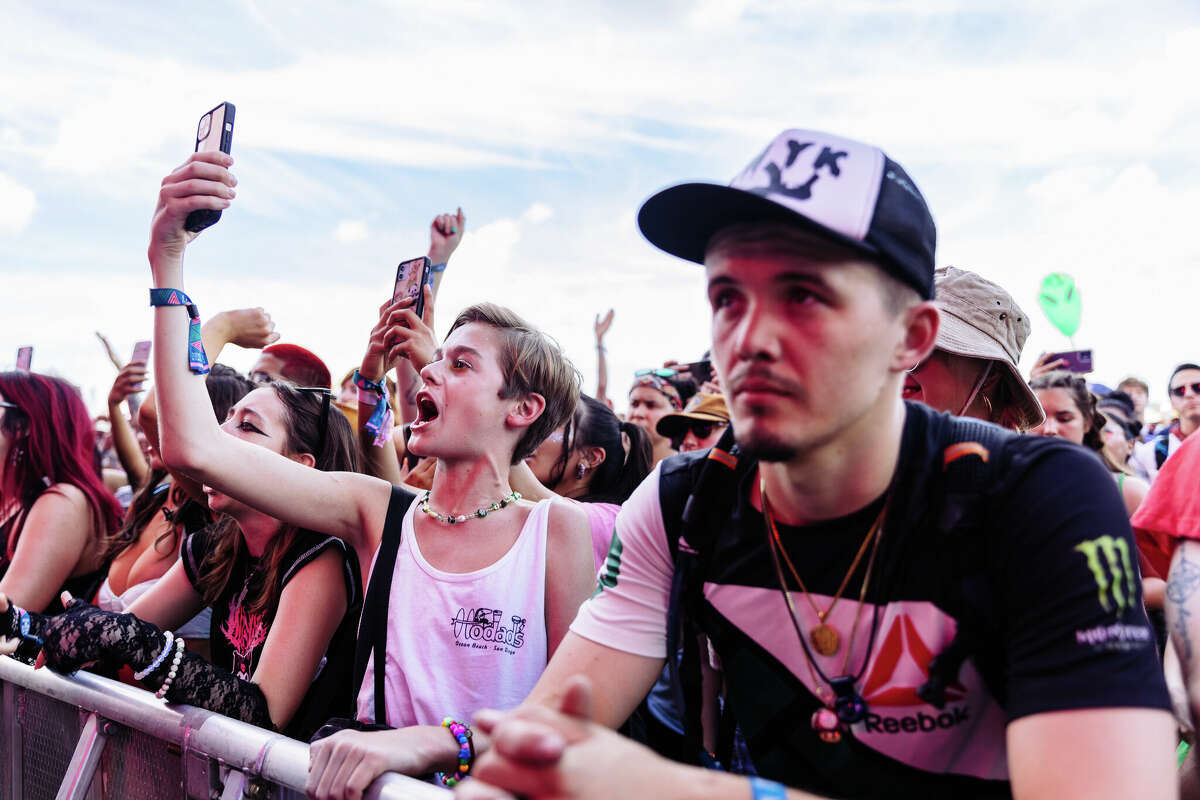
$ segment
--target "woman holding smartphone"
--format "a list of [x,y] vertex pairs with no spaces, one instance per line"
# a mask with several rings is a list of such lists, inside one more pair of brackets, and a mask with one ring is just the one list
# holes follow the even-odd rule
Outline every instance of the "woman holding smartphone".
[[[249,415],[243,406],[266,390],[249,394],[230,424],[236,435],[225,435],[211,419],[201,379],[188,364],[190,309],[168,305],[156,308],[154,352],[163,461],[203,482],[212,497],[295,527],[319,531],[347,541],[367,568],[386,530],[404,529],[395,569],[425,580],[421,596],[402,581],[394,581],[389,599],[387,670],[383,677],[387,724],[403,729],[379,735],[390,758],[381,768],[421,773],[433,768],[452,773],[460,766],[458,737],[440,723],[447,715],[466,723],[477,708],[498,700],[512,708],[536,680],[592,586],[594,575],[586,515],[568,504],[514,502],[507,471],[571,413],[579,376],[538,332],[514,322],[515,315],[493,306],[479,306],[460,316],[435,361],[421,370],[425,388],[416,395],[420,416],[412,425],[411,449],[438,459],[432,490],[420,502],[385,481],[353,472],[324,472],[306,467],[313,456],[282,445],[283,431],[270,422],[278,413],[265,405]],[[154,286],[183,301],[183,251],[192,237],[182,224],[190,211],[227,209],[235,193],[230,158],[223,153],[198,153],[164,180],[153,222],[149,254]],[[307,597],[300,617],[290,621],[291,637],[311,636],[309,617],[323,605]],[[461,614],[469,630],[465,647],[447,621]],[[402,647],[396,637],[420,637],[420,647]],[[333,781],[341,758],[329,774],[316,762],[313,771]],[[491,630],[490,647],[469,631]],[[70,653],[71,637],[62,636],[58,650]],[[360,710],[376,704],[359,693]],[[158,658],[162,644],[155,644],[145,655]],[[532,573],[517,568],[538,563]],[[495,642],[499,626],[509,631]],[[363,686],[374,686],[370,671]]]

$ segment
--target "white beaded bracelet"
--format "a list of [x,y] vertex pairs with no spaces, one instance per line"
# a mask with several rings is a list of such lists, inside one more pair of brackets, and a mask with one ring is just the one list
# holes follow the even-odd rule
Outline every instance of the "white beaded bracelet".
[[134,680],[141,681],[158,669],[166,659],[170,653],[173,644],[174,636],[173,632],[168,630],[163,633],[165,638],[163,646],[158,655],[146,669],[134,673]]
[[160,699],[164,698],[177,674],[180,665],[182,660],[185,642],[182,637],[176,637],[175,641],[176,645],[174,658],[164,681],[156,693],[156,698]]

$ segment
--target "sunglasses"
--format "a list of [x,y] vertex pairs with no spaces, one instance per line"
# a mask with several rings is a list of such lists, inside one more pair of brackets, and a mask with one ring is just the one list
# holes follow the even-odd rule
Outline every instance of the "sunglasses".
[[319,427],[319,434],[318,445],[313,456],[319,460],[327,441],[330,408],[333,395],[329,389],[321,387],[296,387],[296,391],[321,395],[323,399]]
[[669,368],[649,368],[635,371],[635,378],[653,375],[663,378],[673,377],[677,374],[676,370]]
[[693,433],[697,439],[705,439],[711,435],[715,431],[726,427],[728,423],[720,422],[708,422],[692,421],[687,423],[685,430]]
[[1185,384],[1169,388],[1169,392],[1173,397],[1181,398],[1185,396],[1186,390],[1190,388],[1193,394],[1200,395],[1200,382],[1197,383]]
[[249,374],[248,378],[253,383],[259,386],[273,383],[275,379],[267,373],[262,371],[256,371]]

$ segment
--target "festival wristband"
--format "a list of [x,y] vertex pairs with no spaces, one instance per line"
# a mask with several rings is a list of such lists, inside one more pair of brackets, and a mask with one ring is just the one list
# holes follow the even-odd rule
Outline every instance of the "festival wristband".
[[151,288],[149,292],[151,306],[185,306],[190,319],[189,334],[188,361],[190,370],[195,374],[206,374],[210,371],[201,336],[201,321],[197,306],[186,294],[179,290],[167,288]]
[[435,264],[430,267],[430,274],[444,272],[447,268],[448,264],[445,262],[439,264]]
[[358,402],[360,405],[371,406],[376,406],[379,402],[381,398],[371,391],[360,389],[358,391]]
[[28,612],[13,603],[10,602],[9,610],[11,622],[10,629],[16,638],[34,643],[40,647],[44,643],[41,638],[31,634],[31,618]]
[[364,424],[364,428],[375,437],[373,445],[380,448],[389,442],[394,418],[390,404],[385,400],[386,392],[383,379],[377,382],[372,381],[366,378],[356,369],[353,376],[353,381],[360,391],[360,399],[364,392],[376,394],[379,399],[371,415]]
[[752,791],[752,800],[786,800],[786,788],[780,783],[768,780],[755,776],[750,779]]

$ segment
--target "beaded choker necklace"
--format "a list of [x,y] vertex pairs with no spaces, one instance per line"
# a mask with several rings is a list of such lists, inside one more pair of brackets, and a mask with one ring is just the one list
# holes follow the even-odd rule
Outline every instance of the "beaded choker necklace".
[[490,506],[480,508],[470,514],[457,515],[449,514],[441,514],[431,509],[429,503],[431,491],[427,490],[421,499],[419,507],[422,512],[439,522],[446,524],[453,524],[464,523],[474,518],[484,519],[490,512],[502,510],[522,497],[520,493],[515,491],[498,501],[491,503]]

